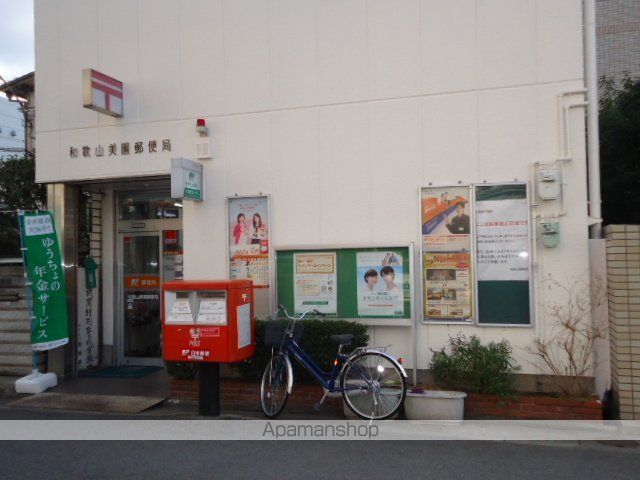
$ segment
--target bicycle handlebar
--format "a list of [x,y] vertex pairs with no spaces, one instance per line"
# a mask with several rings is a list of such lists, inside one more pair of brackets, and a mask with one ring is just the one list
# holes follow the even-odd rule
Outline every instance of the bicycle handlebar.
[[306,316],[311,313],[315,315],[322,316],[326,316],[326,314],[321,312],[316,309],[312,310],[308,310],[303,313],[298,317],[295,316],[295,313],[293,316],[289,314],[284,305],[280,304],[278,305],[279,309],[277,310],[281,310],[288,319],[293,320],[301,320]]

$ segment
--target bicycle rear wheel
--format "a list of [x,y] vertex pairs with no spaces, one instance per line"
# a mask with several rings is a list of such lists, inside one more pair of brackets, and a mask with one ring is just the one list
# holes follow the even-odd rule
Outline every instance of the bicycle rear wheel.
[[400,370],[390,357],[382,352],[365,352],[349,359],[343,371],[340,382],[343,398],[350,409],[361,418],[381,420],[392,417],[399,409],[403,403],[406,395],[406,381]]
[[286,405],[288,397],[287,386],[289,373],[284,356],[280,353],[271,358],[270,362],[266,366],[262,377],[260,393],[261,407],[266,417],[271,418],[277,417],[282,411]]

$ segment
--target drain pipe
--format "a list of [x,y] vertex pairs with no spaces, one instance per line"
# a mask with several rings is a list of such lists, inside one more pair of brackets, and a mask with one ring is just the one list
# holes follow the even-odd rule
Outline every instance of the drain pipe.
[[584,50],[585,72],[585,85],[587,89],[587,136],[588,178],[589,208],[589,220],[591,231],[591,238],[602,238],[602,226],[600,176],[599,134],[598,123],[598,84],[596,58],[596,15],[595,0],[584,0]]

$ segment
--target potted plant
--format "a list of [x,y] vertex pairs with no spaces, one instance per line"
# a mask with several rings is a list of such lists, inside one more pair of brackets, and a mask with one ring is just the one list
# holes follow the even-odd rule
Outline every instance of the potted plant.
[[[514,382],[511,374],[514,368],[510,345],[505,341],[482,345],[478,337],[472,335],[470,338],[460,335],[449,340],[450,354],[443,349],[434,353],[430,367],[437,385],[450,389],[460,389],[472,392],[489,393],[502,397],[512,395]],[[464,391],[448,390],[426,390],[422,388],[415,388],[408,392],[405,407],[406,418],[410,420],[460,420],[464,419],[465,400],[467,395]]]

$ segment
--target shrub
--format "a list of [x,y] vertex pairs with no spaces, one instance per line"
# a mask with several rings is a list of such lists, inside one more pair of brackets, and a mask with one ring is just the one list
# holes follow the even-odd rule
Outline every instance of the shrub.
[[607,342],[607,325],[602,322],[597,311],[606,299],[606,286],[601,278],[597,275],[589,279],[574,278],[566,285],[549,276],[543,283],[551,291],[555,293],[557,300],[552,300],[544,305],[543,311],[549,325],[544,336],[539,336],[527,350],[538,359],[536,366],[544,373],[551,373],[551,380],[562,394],[571,398],[587,398],[591,392],[590,378],[599,362],[597,355],[597,342]]
[[[299,343],[314,361],[322,368],[326,370],[330,369],[338,347],[328,339],[332,335],[350,333],[355,335],[351,345],[342,352],[346,352],[367,345],[369,339],[366,326],[358,323],[341,320],[329,320],[309,319],[296,323],[296,331],[299,326],[304,326],[303,335]],[[238,369],[241,375],[252,380],[256,380],[260,378],[271,355],[271,346],[267,346],[264,341],[266,321],[258,320],[255,325],[256,348],[254,356],[249,360],[232,365]],[[312,377],[302,368],[297,368],[294,360],[294,373],[298,381],[312,381]],[[277,321],[283,325],[287,325],[286,321]]]
[[433,373],[434,379],[438,385],[453,388],[460,388],[473,393],[482,393],[503,396],[513,396],[515,381],[511,374],[515,367],[511,347],[508,341],[504,339],[499,343],[492,342],[487,345],[482,345],[479,338],[475,335],[467,339],[463,334],[449,339],[450,355],[443,349],[434,353],[430,367]]

